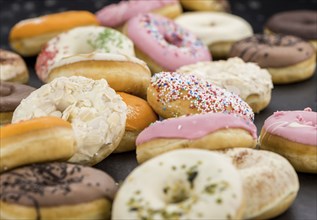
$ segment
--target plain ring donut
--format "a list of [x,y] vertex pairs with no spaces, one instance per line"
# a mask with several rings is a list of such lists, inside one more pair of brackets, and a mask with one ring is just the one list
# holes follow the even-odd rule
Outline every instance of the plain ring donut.
[[60,77],[45,85],[35,91],[25,99],[21,103],[14,112],[12,122],[16,123],[23,120],[45,116],[55,116],[71,122],[75,136],[77,145],[77,150],[75,154],[69,161],[84,164],[93,165],[101,161],[116,149],[120,142],[125,130],[126,116],[126,105],[122,100],[120,96],[116,94],[114,90],[107,84],[106,80],[94,80],[82,77],[75,76],[71,77]]

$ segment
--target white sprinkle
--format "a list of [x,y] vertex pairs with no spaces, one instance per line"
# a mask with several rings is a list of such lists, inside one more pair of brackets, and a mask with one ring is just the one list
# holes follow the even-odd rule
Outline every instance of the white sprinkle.
[[177,129],[180,130],[181,130],[182,126],[183,125],[178,125]]

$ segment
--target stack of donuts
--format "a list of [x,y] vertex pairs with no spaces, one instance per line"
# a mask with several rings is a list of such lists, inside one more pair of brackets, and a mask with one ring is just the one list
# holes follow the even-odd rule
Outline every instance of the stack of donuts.
[[[181,0],[129,0],[106,6],[96,12],[82,11],[68,11],[45,15],[20,21],[11,28],[8,41],[15,52],[0,49],[0,120],[1,124],[0,131],[0,219],[140,219],[267,219],[275,217],[286,211],[295,200],[300,187],[297,172],[317,173],[317,114],[309,106],[303,110],[274,112],[264,123],[262,129],[257,129],[254,122],[258,114],[270,105],[273,84],[287,84],[306,80],[314,74],[316,63],[316,49],[317,29],[310,27],[317,24],[317,13],[313,11],[296,11],[277,14],[268,20],[263,33],[254,34],[251,25],[241,17],[231,14],[229,2],[224,0],[199,1]],[[113,154],[121,154],[130,150],[138,165],[120,185],[107,173],[94,167]],[[38,89],[28,85],[30,71],[23,57],[36,56],[35,74],[42,84]],[[290,23],[297,22],[298,29]]]

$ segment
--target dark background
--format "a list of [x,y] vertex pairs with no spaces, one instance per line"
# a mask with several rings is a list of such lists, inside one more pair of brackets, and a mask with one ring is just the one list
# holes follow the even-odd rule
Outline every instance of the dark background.
[[[87,10],[93,12],[100,9],[105,5],[119,1],[113,0],[0,0],[0,48],[6,49],[10,49],[8,42],[8,35],[12,26],[19,21],[25,19],[67,10]],[[260,114],[256,114],[255,121],[259,133],[265,119],[275,111],[280,110],[301,110],[307,107],[311,107],[315,112],[317,108],[317,75],[315,71],[315,75],[310,79],[303,82],[288,85],[278,86],[274,86],[272,93],[272,99],[270,105],[264,110]],[[317,0],[230,0],[232,13],[240,16],[247,20],[252,26],[256,33],[262,32],[264,24],[268,18],[276,12],[297,9],[306,9],[317,10]],[[317,176],[312,174],[307,174],[299,173],[299,178],[301,187],[297,199],[290,209],[276,219],[282,220],[290,220],[294,219],[303,220],[317,220]],[[120,183],[137,165],[134,152],[129,153],[114,154],[95,166],[107,172],[114,177]],[[25,59],[30,71],[30,85],[37,87],[41,86],[41,82],[37,78],[34,72],[35,57]]]

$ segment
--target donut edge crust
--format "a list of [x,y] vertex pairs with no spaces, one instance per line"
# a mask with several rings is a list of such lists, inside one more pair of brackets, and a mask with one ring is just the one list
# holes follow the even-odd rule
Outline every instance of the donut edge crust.
[[126,130],[122,139],[119,145],[113,152],[114,153],[120,153],[135,150],[136,147],[135,142],[137,137],[140,132],[141,131],[128,131]]

